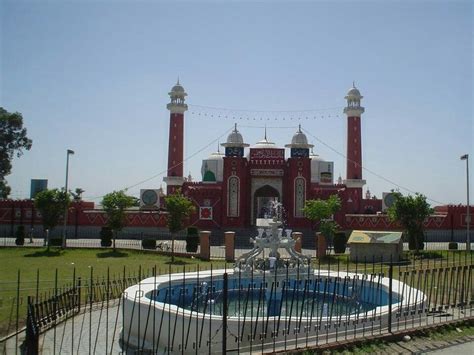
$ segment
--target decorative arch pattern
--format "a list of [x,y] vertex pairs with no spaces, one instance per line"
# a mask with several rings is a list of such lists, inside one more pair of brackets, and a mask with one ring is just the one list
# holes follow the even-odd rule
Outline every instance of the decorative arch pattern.
[[295,194],[294,213],[294,217],[299,218],[305,217],[304,216],[304,214],[302,210],[304,206],[306,197],[306,186],[305,179],[301,177],[299,177],[295,179]]
[[238,177],[236,176],[231,176],[228,180],[228,201],[227,216],[230,217],[239,217],[239,204],[240,186],[240,182]]

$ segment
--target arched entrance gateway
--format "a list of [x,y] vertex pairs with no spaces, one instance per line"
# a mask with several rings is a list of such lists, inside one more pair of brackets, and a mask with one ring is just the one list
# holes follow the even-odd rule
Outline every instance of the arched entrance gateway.
[[275,202],[281,201],[279,192],[274,188],[268,185],[265,185],[257,190],[254,195],[254,214],[255,218],[270,218],[272,215],[272,208]]
[[256,225],[256,218],[270,218],[272,210],[271,209],[273,203],[277,201],[282,202],[282,183],[281,179],[275,178],[252,178],[251,199],[252,200],[251,219],[252,225]]

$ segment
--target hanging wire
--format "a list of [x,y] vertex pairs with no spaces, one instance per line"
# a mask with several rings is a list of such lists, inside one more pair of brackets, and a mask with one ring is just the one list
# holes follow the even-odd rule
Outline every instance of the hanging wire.
[[[369,169],[362,165],[362,169],[379,178],[397,187],[398,188],[406,191],[413,194],[416,194],[417,192],[413,190],[398,184],[395,182]],[[348,159],[346,155],[340,152],[305,129],[302,129],[305,133],[309,135],[322,144],[337,154],[341,156],[349,162],[358,164],[358,162]],[[447,204],[433,199],[426,196],[427,199],[435,203],[442,205],[446,205]]]
[[[232,125],[232,128],[228,129],[223,133],[203,147],[184,159],[183,159],[182,163],[175,164],[175,165],[152,176],[146,179],[140,181],[132,185],[130,185],[120,190],[126,191],[143,184],[160,176],[166,173],[170,170],[183,164],[190,159],[194,157],[214,144],[219,141],[223,137],[231,132],[234,128]],[[103,198],[105,195],[93,197],[86,197],[89,199],[94,200]]]

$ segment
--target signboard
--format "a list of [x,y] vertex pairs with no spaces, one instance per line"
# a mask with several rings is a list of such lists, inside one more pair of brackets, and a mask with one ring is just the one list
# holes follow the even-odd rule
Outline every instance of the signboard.
[[329,162],[323,161],[325,162],[320,162],[319,165],[320,184],[333,184],[333,162]]
[[34,199],[37,193],[38,193],[47,189],[48,181],[47,179],[31,179],[30,199]]
[[284,149],[250,149],[250,159],[253,160],[280,160],[284,159]]
[[251,168],[250,173],[252,176],[282,176],[284,175],[284,171],[281,169],[252,169]]

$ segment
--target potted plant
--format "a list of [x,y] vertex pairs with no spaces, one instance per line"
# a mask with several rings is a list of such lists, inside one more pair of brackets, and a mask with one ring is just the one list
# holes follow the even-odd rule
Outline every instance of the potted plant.
[[199,242],[199,238],[198,229],[195,227],[188,227],[187,229],[186,244],[186,251],[190,253],[196,253],[198,248]]

